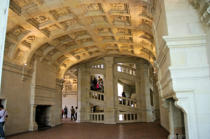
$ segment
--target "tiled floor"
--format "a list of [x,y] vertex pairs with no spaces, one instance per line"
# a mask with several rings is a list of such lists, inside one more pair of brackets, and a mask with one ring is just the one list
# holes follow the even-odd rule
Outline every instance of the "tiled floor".
[[74,123],[67,121],[66,121],[60,126],[58,126],[47,130],[41,131],[31,132],[14,136],[7,137],[7,139],[167,139],[168,133],[157,123],[139,123],[127,124],[107,125],[102,124],[84,123]]

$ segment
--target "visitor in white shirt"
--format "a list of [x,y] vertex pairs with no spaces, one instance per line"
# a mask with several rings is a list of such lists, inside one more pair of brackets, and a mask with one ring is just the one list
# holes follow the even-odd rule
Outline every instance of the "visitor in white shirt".
[[5,139],[5,136],[3,127],[6,120],[8,116],[7,112],[4,108],[4,106],[0,104],[0,139]]

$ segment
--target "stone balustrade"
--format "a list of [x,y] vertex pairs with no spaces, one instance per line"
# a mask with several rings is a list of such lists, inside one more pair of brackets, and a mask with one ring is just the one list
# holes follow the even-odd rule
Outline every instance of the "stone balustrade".
[[104,64],[100,64],[96,65],[92,65],[91,68],[94,69],[104,69]]
[[133,68],[128,66],[123,65],[119,65],[118,63],[117,68],[118,73],[119,72],[126,73],[131,75],[136,76],[136,69]]
[[90,90],[89,93],[89,98],[101,101],[104,101],[104,93]]
[[118,104],[121,105],[130,107],[135,108],[136,108],[137,101],[138,100],[129,98],[118,96]]
[[136,112],[129,112],[131,111],[122,112],[118,111],[118,122],[122,123],[129,122],[138,122],[138,117]]
[[93,113],[89,113],[89,118],[90,122],[104,123],[102,122],[104,122],[104,112],[97,112]]

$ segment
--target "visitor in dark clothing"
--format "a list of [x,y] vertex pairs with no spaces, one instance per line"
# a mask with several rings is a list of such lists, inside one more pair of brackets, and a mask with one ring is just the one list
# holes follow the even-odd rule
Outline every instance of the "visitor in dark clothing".
[[71,108],[71,120],[75,120],[75,110],[73,106]]

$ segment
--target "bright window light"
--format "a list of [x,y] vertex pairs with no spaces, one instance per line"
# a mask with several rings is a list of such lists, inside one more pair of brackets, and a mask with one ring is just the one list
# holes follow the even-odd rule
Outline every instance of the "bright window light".
[[123,86],[123,85],[119,83],[118,84],[118,96],[121,96],[122,98]]
[[120,66],[117,66],[117,70],[118,72],[122,72],[122,70]]
[[119,121],[123,121],[123,115],[121,114],[119,114]]

